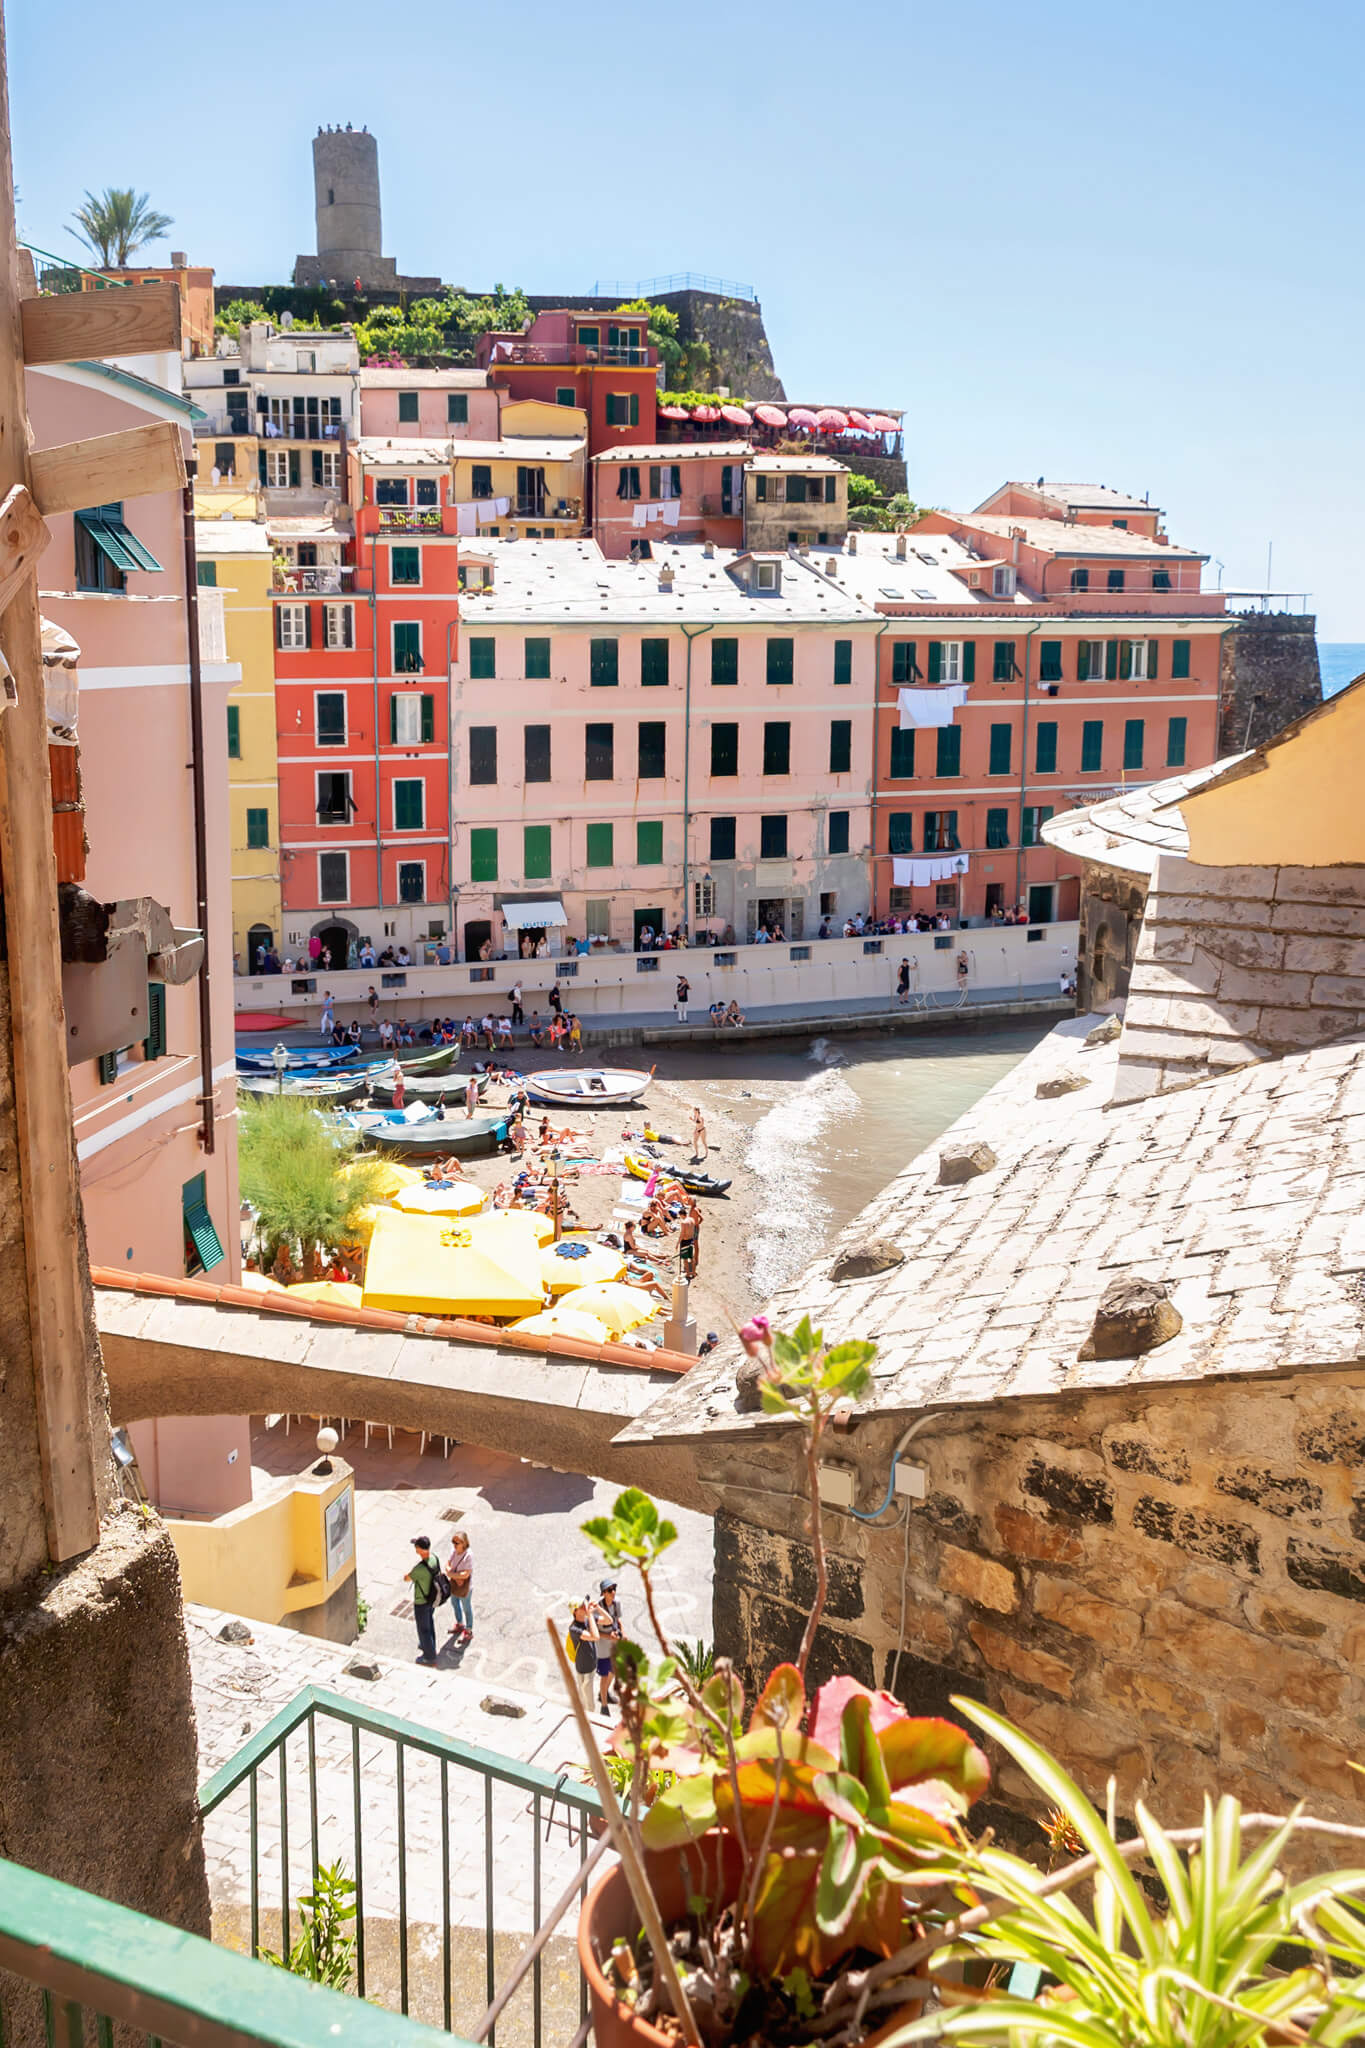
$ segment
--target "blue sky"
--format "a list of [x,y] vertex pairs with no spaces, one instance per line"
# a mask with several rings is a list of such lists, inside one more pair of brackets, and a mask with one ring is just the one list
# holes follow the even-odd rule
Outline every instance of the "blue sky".
[[405,270],[573,296],[603,277],[635,279],[686,268],[753,282],[789,395],[905,409],[912,492],[921,502],[968,508],[1005,476],[1087,478],[1153,494],[1176,537],[1222,562],[1227,587],[1262,586],[1272,540],[1275,587],[1310,590],[1324,639],[1365,640],[1365,587],[1354,558],[1362,440],[1362,274],[1355,247],[1365,179],[1356,139],[1365,16],[1357,0],[1182,0],[1122,6],[1054,0],[1046,7],[792,0],[779,7],[694,0],[681,12],[583,0],[477,7],[412,0],[396,11],[348,0],[302,14],[241,0],[229,11],[143,0],[131,21],[90,0],[14,0],[7,25],[21,233],[50,249],[75,248],[62,229],[86,187],[133,183],[176,219],[172,240],[227,281],[282,281],[312,238],[310,139],[319,122],[364,122],[380,136],[386,247]]

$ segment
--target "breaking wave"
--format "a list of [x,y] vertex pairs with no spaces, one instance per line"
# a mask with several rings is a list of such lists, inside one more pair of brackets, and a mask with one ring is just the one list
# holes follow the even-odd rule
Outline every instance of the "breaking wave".
[[824,1136],[833,1125],[859,1110],[858,1096],[838,1072],[826,1067],[795,1089],[756,1123],[744,1161],[763,1186],[748,1248],[754,1303],[763,1303],[817,1254],[828,1237],[832,1209],[819,1193]]

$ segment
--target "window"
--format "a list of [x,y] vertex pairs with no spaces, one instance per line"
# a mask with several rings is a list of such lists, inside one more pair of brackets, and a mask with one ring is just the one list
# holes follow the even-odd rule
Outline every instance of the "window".
[[1191,671],[1190,663],[1191,643],[1189,639],[1175,639],[1172,643],[1172,657],[1171,674],[1173,679],[1189,679]]
[[523,875],[528,880],[550,878],[552,871],[551,827],[547,825],[528,825],[523,828]]
[[551,674],[550,658],[551,644],[549,638],[525,638],[524,645],[524,674],[527,679],[549,679]]
[[586,866],[590,868],[610,868],[614,863],[614,828],[611,822],[590,822],[586,829]]
[[617,498],[623,500],[639,500],[642,496],[639,466],[623,465],[618,469]]
[[961,728],[953,725],[938,728],[936,734],[936,774],[941,777],[953,777],[961,775]]
[[148,1004],[148,1032],[142,1043],[144,1060],[154,1060],[164,1055],[167,1050],[166,988],[162,982],[149,981],[147,986]]
[[419,419],[419,394],[415,391],[401,391],[397,394],[398,422],[416,424]]
[[481,463],[471,463],[471,497],[477,501],[487,501],[493,498],[492,472],[490,465]]
[[790,739],[791,727],[789,721],[765,721],[764,728],[763,775],[787,775],[790,771]]
[[619,683],[618,641],[614,638],[595,638],[591,640],[590,657],[590,682],[593,687],[614,687]]
[[913,776],[915,769],[915,728],[901,729],[893,726],[890,737],[890,779],[907,779]]
[[425,821],[425,783],[421,777],[395,779],[393,785],[393,807],[394,827],[395,831],[418,830],[423,828]]
[[612,780],[614,776],[614,726],[610,723],[588,723],[585,728],[585,780]]
[[790,685],[793,681],[794,641],[790,638],[768,638],[766,653],[766,680],[769,685]]
[[1117,568],[1110,568],[1107,573],[1107,589],[1111,592],[1122,592],[1125,585],[1125,570]]
[[[833,504],[837,502],[838,490],[838,481],[836,476],[831,474],[825,477],[824,482],[823,496],[826,503]],[[825,536],[820,536],[822,543]]]
[[1081,772],[1100,772],[1102,764],[1103,738],[1103,722],[1099,720],[1087,720],[1082,724]]
[[558,387],[556,391],[556,403],[561,406],[575,406],[577,402],[576,393],[573,387]]
[[993,568],[992,593],[995,598],[1010,597],[1015,594],[1016,580],[1016,572],[1013,566],[1002,565]]
[[223,1247],[209,1213],[206,1201],[206,1177],[202,1172],[182,1186],[182,1211],[186,1275],[191,1275],[208,1270],[221,1263],[225,1256]]
[[851,739],[852,721],[847,719],[831,720],[830,732],[829,771],[832,775],[851,771]]
[[681,464],[676,464],[650,465],[649,474],[650,487],[649,494],[651,500],[660,501],[677,500],[681,498]]
[[597,348],[600,344],[600,328],[596,325],[580,325],[577,330],[578,344],[586,348]]
[[847,810],[835,810],[828,813],[828,852],[832,855],[849,853],[849,825],[850,815]]
[[607,426],[633,427],[639,424],[639,393],[625,394],[607,394],[605,404],[605,420]]
[[1041,774],[1057,772],[1057,760],[1058,728],[1056,721],[1039,721],[1036,730],[1035,772]]
[[323,606],[324,646],[329,649],[350,649],[354,647],[354,606],[348,603],[330,603]]
[[217,566],[216,562],[199,560],[196,565],[197,573],[197,583],[199,587],[216,587],[217,581],[216,570]]
[[390,743],[400,746],[413,746],[432,743],[434,736],[434,695],[407,691],[395,691],[390,698]]
[[923,848],[925,852],[936,852],[955,851],[959,848],[958,827],[958,812],[954,811],[930,812],[925,813]]
[[640,780],[664,778],[666,771],[666,722],[660,721],[641,721],[638,730],[638,776]]
[[1073,592],[1083,592],[1089,589],[1089,572],[1087,568],[1079,567],[1073,567],[1070,574],[1070,587]]
[[989,774],[993,776],[1008,775],[1011,771],[1012,739],[1012,726],[1007,723],[991,723],[989,738]]
[[1152,571],[1151,585],[1152,591],[1170,591],[1172,587],[1171,578],[1169,570],[1158,568]]
[[786,814],[763,814],[760,819],[760,859],[785,859],[788,852],[788,820]]
[[551,781],[551,728],[547,723],[524,726],[524,778],[527,783]]
[[1101,678],[1105,672],[1105,643],[1097,640],[1089,641],[1083,640],[1078,643],[1077,660],[1077,680],[1083,681]]
[[420,624],[415,622],[399,622],[392,625],[394,673],[419,673],[423,668]]
[[[425,900],[425,862],[400,862],[398,866],[398,890],[400,903],[419,903]],[[404,985],[404,981],[400,978],[398,985]],[[390,984],[385,980],[385,986]]]
[[730,636],[711,640],[711,681],[713,685],[736,685],[738,680],[738,640]]
[[755,502],[766,502],[768,495],[768,477],[760,472],[754,476],[754,490]]
[[406,477],[376,477],[375,482],[375,493],[374,502],[379,506],[400,507],[407,508],[410,502],[408,481]]
[[227,752],[230,759],[241,759],[240,728],[240,708],[230,704],[227,708]]
[[837,687],[850,685],[852,681],[852,662],[853,644],[851,640],[839,639],[834,642],[833,673],[833,683]]
[[669,642],[667,638],[647,638],[641,642],[641,685],[648,687],[667,686],[669,679]]
[[954,684],[975,682],[975,642],[929,641],[928,646],[928,680],[930,684]]
[[1041,843],[1041,827],[1053,814],[1053,807],[1049,806],[1024,807],[1021,843],[1025,848]]
[[1144,753],[1144,719],[1130,719],[1125,721],[1124,735],[1123,765],[1125,770],[1142,768]]
[[661,865],[663,861],[663,821],[636,821],[636,865]]
[[318,746],[340,746],[346,743],[346,699],[343,692],[320,693],[315,696],[315,739]]
[[999,849],[1009,847],[1009,813],[1007,808],[988,808],[986,816],[986,831],[985,844],[988,849]]
[[496,639],[492,636],[472,636],[467,641],[469,673],[471,679],[494,679],[496,670]]
[[917,660],[917,644],[912,641],[897,641],[892,644],[892,681],[894,685],[908,685],[921,679],[921,674]]
[[394,586],[406,585],[421,586],[421,552],[418,547],[392,547],[390,554],[391,582]]
[[888,819],[888,850],[893,854],[909,854],[913,849],[913,814],[908,811],[890,812]]
[[1172,767],[1184,767],[1186,758],[1187,719],[1183,716],[1169,717],[1167,731],[1166,765]]
[[1105,674],[1108,679],[1155,679],[1157,672],[1157,641],[1107,641],[1105,649]]
[[336,488],[340,481],[340,458],[337,450],[315,449],[311,453],[312,482],[316,488]]
[[316,796],[317,818],[319,823],[337,822],[348,823],[354,806],[351,794],[351,777],[349,771],[316,773]]
[[1042,683],[1063,681],[1062,660],[1062,642],[1050,640],[1039,642],[1039,651],[1040,661],[1039,674]]
[[267,808],[249,807],[246,812],[246,843],[248,849],[261,849],[269,846],[269,812]]
[[736,855],[736,819],[732,816],[711,817],[710,828],[709,859],[714,862],[734,860]]
[[447,396],[447,424],[468,424],[469,412],[468,394],[449,392]]
[[310,607],[303,605],[279,605],[275,609],[276,646],[283,650],[302,650],[311,646]]
[[781,579],[780,566],[777,562],[767,561],[756,564],[754,587],[760,591],[775,592],[781,589]]
[[498,849],[498,831],[496,827],[474,827],[469,831],[470,863],[470,882],[497,881],[499,874]]
[[[610,899],[587,899],[585,906],[585,931],[589,938],[599,937],[605,939],[610,937]],[[576,969],[577,962],[560,962],[556,967],[557,979],[560,966],[571,965]]]
[[1014,641],[995,641],[993,651],[993,663],[992,680],[999,682],[1008,682],[1016,675],[1015,646]]
[[348,855],[344,852],[324,852],[318,856],[318,899],[320,903],[345,903],[349,896],[348,873]]
[[469,781],[471,785],[494,785],[497,781],[497,726],[477,726],[469,729]]
[[738,740],[739,728],[737,723],[716,722],[711,725],[711,751],[710,772],[713,777],[729,777],[738,775]]
[[790,504],[795,503],[806,503],[808,495],[808,483],[810,487],[809,495],[813,498],[818,490],[818,481],[801,475],[788,475],[786,479],[785,492],[785,501]]

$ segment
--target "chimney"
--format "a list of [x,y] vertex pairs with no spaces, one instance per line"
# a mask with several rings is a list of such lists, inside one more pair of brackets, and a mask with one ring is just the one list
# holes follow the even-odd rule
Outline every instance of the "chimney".
[[709,539],[704,542],[703,549],[703,554],[706,559],[713,559],[715,552],[714,543]]
[[832,556],[827,558],[825,566],[826,574],[831,577],[838,576],[838,558]]
[[857,550],[857,536],[856,531],[849,531],[847,538],[847,546],[849,554],[856,554]]
[[896,537],[896,546],[895,551],[897,560],[905,561],[907,557],[907,539],[905,533],[898,533]]
[[666,562],[660,566],[659,575],[659,587],[662,592],[671,593],[674,580],[674,571],[671,565]]
[[186,252],[173,250],[170,255],[170,267],[174,269],[184,269],[188,267],[188,258]]

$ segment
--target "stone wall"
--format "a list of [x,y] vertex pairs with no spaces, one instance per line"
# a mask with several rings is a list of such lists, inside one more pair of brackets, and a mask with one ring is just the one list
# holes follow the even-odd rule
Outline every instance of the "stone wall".
[[1236,630],[1222,642],[1219,754],[1238,753],[1266,742],[1293,720],[1308,713],[1323,701],[1316,641],[1316,618],[1311,615],[1279,614],[1245,614],[1239,617]]
[[846,448],[841,447],[837,458],[852,471],[873,481],[886,498],[908,492],[908,474],[904,457],[875,456],[856,452],[851,444]]
[[[927,1468],[926,1499],[912,1503],[906,1525],[865,1525],[829,1512],[830,1600],[810,1671],[817,1684],[837,1669],[893,1690],[913,1713],[950,1714],[953,1694],[989,1702],[1054,1750],[1093,1797],[1114,1773],[1124,1813],[1142,1796],[1167,1823],[1197,1820],[1205,1787],[1234,1793],[1256,1810],[1284,1811],[1301,1797],[1320,1815],[1362,1823],[1365,1804],[1351,1769],[1365,1693],[1365,1367],[1332,1374],[996,1403],[964,1421],[935,1415],[904,1457]],[[797,1648],[814,1593],[796,1450],[791,1438],[709,1439],[701,1445],[702,1474],[716,1490],[715,1637],[749,1682]],[[901,1418],[863,1423],[832,1454],[858,1462],[863,1510],[881,1499]],[[1021,1842],[1039,1842],[1026,1820],[1041,1804],[1018,1769],[996,1756],[994,1821]]]
[[1147,898],[1146,877],[1086,862],[1083,873],[1077,955],[1077,1013],[1112,1009],[1126,998]]
[[659,294],[657,301],[679,314],[679,340],[706,340],[711,350],[711,366],[706,381],[707,389],[725,385],[740,399],[784,401],[784,386],[776,371],[760,305],[756,300],[729,299],[695,289]]

